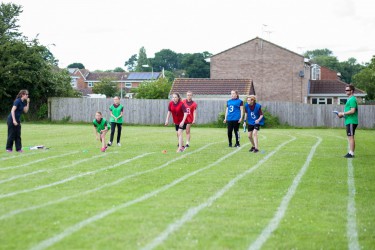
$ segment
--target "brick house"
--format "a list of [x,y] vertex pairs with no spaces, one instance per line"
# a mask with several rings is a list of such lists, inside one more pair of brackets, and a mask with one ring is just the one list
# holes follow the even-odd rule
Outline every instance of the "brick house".
[[[341,80],[340,73],[325,67],[314,64],[311,66],[312,72],[311,79],[308,84],[308,95],[307,103],[314,104],[345,104],[348,98],[344,90],[347,84]],[[366,93],[362,90],[356,89],[354,93],[357,99],[358,103],[363,103],[365,99]]]
[[199,78],[176,78],[173,83],[170,94],[177,92],[184,98],[186,98],[186,91],[192,91],[195,99],[230,99],[231,90],[237,90],[242,100],[248,95],[255,95],[255,91],[252,79],[221,79]]
[[310,65],[306,63],[303,56],[284,48],[258,37],[221,52],[211,57],[210,73],[211,79],[252,79],[259,100],[264,101],[283,101],[305,103],[307,102],[307,94],[308,81],[310,78]]

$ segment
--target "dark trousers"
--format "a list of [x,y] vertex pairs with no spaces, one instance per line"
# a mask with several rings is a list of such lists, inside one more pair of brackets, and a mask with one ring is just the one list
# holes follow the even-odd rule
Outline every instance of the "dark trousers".
[[17,151],[22,149],[21,136],[21,125],[19,122],[17,126],[15,126],[12,121],[13,120],[9,121],[8,119],[7,123],[8,127],[8,135],[6,147],[7,150],[12,150],[13,148],[13,142],[15,142],[16,149]]
[[111,122],[111,129],[110,142],[113,142],[114,135],[115,133],[115,128],[117,124],[117,143],[120,143],[121,134],[122,128],[122,124],[120,123]]
[[239,144],[239,125],[238,121],[227,121],[228,129],[228,138],[229,144],[232,144],[232,135],[234,129],[234,132],[236,140],[236,144]]

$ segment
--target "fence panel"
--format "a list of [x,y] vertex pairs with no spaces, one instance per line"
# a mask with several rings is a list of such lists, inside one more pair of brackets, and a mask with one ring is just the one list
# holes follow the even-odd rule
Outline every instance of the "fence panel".
[[[344,119],[338,119],[331,111],[343,111],[344,105],[317,105],[286,102],[261,102],[264,111],[266,108],[273,116],[277,116],[282,124],[288,124],[292,126],[303,127],[344,127]],[[109,108],[113,103],[112,99],[90,98],[49,98],[49,118],[53,121],[59,121],[65,119],[75,122],[91,122],[94,118],[96,111],[101,111],[107,120],[110,116]],[[164,124],[167,112],[169,100],[126,99],[122,99],[120,103],[124,105],[124,122],[130,124],[140,124],[149,125]],[[197,114],[197,124],[205,124],[217,121],[219,113],[225,111],[226,100],[196,100],[198,105]],[[359,105],[359,127],[368,128],[375,128],[375,105]]]

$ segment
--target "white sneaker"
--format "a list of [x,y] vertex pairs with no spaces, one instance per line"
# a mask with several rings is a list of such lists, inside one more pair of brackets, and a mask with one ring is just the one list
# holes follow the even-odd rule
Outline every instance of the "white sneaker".
[[118,146],[121,146],[121,143],[117,143]]

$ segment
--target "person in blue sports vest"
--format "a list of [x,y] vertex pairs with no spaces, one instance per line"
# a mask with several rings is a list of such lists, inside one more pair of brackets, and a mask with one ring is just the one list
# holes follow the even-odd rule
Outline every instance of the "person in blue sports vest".
[[258,145],[258,133],[260,129],[260,125],[264,125],[264,117],[261,109],[261,105],[257,103],[256,102],[256,97],[253,95],[251,95],[247,97],[247,102],[245,105],[245,112],[244,123],[248,122],[248,137],[252,145],[252,146],[249,151],[249,152],[253,152],[255,153],[259,152]]
[[232,133],[234,129],[235,136],[236,140],[235,147],[240,147],[239,125],[242,121],[243,113],[243,101],[239,99],[238,91],[232,89],[231,93],[231,97],[232,98],[227,101],[227,105],[225,113],[225,118],[223,122],[228,124],[227,125],[227,132],[229,144],[229,147],[232,147]]

